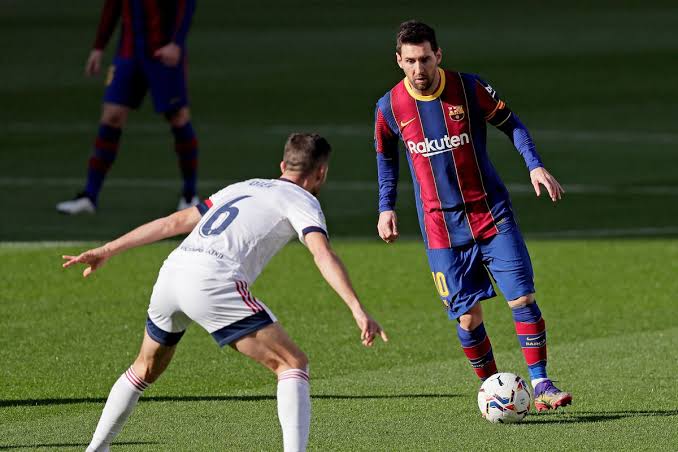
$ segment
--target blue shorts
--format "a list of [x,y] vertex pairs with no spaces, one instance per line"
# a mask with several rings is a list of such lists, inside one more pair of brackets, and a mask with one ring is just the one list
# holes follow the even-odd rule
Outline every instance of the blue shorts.
[[139,107],[146,93],[150,88],[155,111],[159,113],[169,113],[188,105],[185,58],[176,67],[170,67],[155,59],[142,57],[124,58],[116,56],[109,68],[106,83],[106,89],[103,98],[104,102],[122,105],[135,109]]
[[474,306],[477,302],[496,296],[492,283],[493,278],[506,299],[512,300],[534,292],[533,269],[526,245],[514,218],[508,217],[498,224],[498,234],[486,240],[463,246],[446,249],[431,249],[426,251],[436,287],[447,309],[450,319],[456,319]]

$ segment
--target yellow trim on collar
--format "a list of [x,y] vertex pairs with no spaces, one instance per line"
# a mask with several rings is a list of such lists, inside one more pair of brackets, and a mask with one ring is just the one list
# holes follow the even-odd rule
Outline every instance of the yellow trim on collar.
[[431,101],[437,99],[442,93],[445,87],[446,80],[445,75],[445,71],[439,67],[438,69],[440,76],[440,81],[438,89],[434,93],[430,95],[423,95],[416,93],[414,89],[411,85],[406,76],[404,82],[405,87],[408,92],[411,96],[417,100],[424,101]]

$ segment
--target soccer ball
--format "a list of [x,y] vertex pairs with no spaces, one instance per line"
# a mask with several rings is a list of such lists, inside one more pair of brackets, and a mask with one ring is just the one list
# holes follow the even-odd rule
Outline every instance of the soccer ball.
[[512,373],[496,373],[484,381],[478,393],[478,405],[483,417],[493,423],[515,423],[519,422],[527,415],[530,408],[531,400],[531,395],[524,380],[520,377]]

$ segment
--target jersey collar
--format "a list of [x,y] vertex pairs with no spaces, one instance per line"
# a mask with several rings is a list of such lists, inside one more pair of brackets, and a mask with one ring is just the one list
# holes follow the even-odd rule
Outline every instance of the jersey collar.
[[406,76],[404,79],[404,84],[406,89],[411,96],[417,100],[424,101],[431,101],[437,99],[442,93],[445,87],[446,80],[445,75],[445,71],[439,67],[438,69],[440,77],[440,82],[437,90],[433,94],[429,95],[423,95],[419,94],[414,90]]

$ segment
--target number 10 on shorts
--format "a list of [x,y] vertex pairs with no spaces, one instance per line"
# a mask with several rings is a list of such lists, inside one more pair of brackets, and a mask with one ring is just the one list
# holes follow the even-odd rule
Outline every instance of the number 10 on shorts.
[[437,290],[440,296],[444,298],[449,296],[449,289],[446,281],[445,276],[442,272],[432,272],[433,279]]

